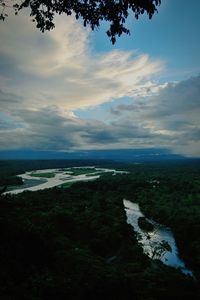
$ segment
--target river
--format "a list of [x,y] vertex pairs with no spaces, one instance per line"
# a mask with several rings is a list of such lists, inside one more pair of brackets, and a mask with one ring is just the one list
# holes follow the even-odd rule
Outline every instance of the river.
[[[146,254],[153,259],[157,259],[161,260],[164,264],[178,268],[184,273],[188,275],[193,276],[192,270],[187,269],[183,261],[179,257],[179,256],[175,240],[173,234],[171,230],[165,226],[157,223],[151,220],[149,220],[154,226],[154,230],[148,233],[142,230],[138,225],[138,221],[139,217],[144,217],[140,209],[138,204],[127,200],[123,200],[124,205],[127,217],[127,223],[133,226],[134,230],[137,234],[137,238],[138,242],[142,245],[145,255]],[[4,194],[10,193],[11,194],[16,194],[21,193],[25,191],[34,191],[41,190],[58,186],[62,185],[64,183],[68,183],[82,181],[88,181],[98,179],[103,173],[112,172],[112,175],[121,174],[126,174],[129,172],[122,171],[118,171],[114,169],[101,168],[97,168],[93,166],[88,167],[84,166],[85,167],[79,167],[71,168],[59,169],[47,169],[30,171],[23,174],[17,175],[22,178],[25,183],[24,187],[19,186],[12,190],[5,192]],[[72,175],[72,170],[77,168],[86,169],[94,169],[94,172],[78,175]],[[38,175],[44,173],[53,173],[54,177],[49,178],[45,177],[39,177],[33,176],[33,172]],[[168,245],[170,249],[167,250],[163,245]]]
[[[4,193],[5,194],[16,194],[21,193],[25,191],[34,191],[41,190],[54,187],[59,186],[65,183],[69,183],[81,181],[88,181],[97,179],[104,173],[112,172],[113,175],[120,174],[126,174],[129,172],[123,171],[118,171],[114,169],[102,168],[98,168],[94,166],[90,167],[92,166],[86,167],[88,166],[83,166],[81,167],[68,168],[60,169],[46,169],[29,171],[19,175],[17,176],[21,177],[26,184],[23,188],[21,185],[17,187]],[[87,174],[78,175],[74,176],[71,174],[73,169],[94,169],[94,172]],[[32,176],[33,171],[37,175],[44,173],[53,173],[54,177],[50,178],[44,177],[40,177]],[[37,183],[38,180],[38,185]]]
[[165,264],[180,269],[184,274],[189,275],[193,277],[193,272],[186,267],[184,261],[180,259],[178,251],[174,237],[172,231],[167,227],[163,225],[157,223],[149,219],[146,219],[154,226],[154,230],[150,232],[147,232],[141,229],[138,225],[138,221],[139,217],[144,217],[144,216],[140,209],[138,204],[127,200],[123,200],[124,205],[127,217],[127,223],[131,225],[136,233],[137,237],[138,243],[140,243],[143,249],[144,253],[148,255],[151,259],[157,259],[161,260]]

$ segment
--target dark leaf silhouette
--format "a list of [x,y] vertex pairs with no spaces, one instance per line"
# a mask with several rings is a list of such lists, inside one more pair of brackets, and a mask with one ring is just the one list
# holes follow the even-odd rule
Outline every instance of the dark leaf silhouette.
[[[109,27],[107,34],[113,44],[116,42],[116,37],[122,35],[123,33],[130,34],[129,29],[125,27],[126,20],[131,12],[137,20],[140,15],[146,13],[151,20],[162,0],[97,0],[22,0],[21,4],[14,3],[13,8],[16,14],[18,11],[28,7],[30,10],[30,16],[36,21],[36,27],[42,31],[54,29],[55,25],[53,21],[56,14],[63,14],[70,15],[74,14],[75,18],[83,20],[83,26],[89,26],[93,30],[99,27],[102,21],[108,21]],[[1,14],[1,19],[5,19],[5,7],[8,7],[7,0],[0,0],[0,4],[3,10]]]

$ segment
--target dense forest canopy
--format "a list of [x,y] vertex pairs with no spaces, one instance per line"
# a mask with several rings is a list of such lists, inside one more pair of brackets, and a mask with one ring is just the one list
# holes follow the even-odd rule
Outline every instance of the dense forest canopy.
[[[13,184],[15,176],[25,171],[40,168],[64,167],[90,165],[97,165],[128,170],[129,174],[118,175],[114,176],[108,174],[95,181],[74,183],[70,188],[55,188],[32,192],[26,192],[16,195],[0,195],[0,264],[1,268],[0,277],[2,284],[0,288],[0,299],[48,300],[53,299],[63,300],[67,298],[74,300],[91,299],[136,299],[140,300],[199,299],[200,257],[200,238],[199,234],[200,226],[200,160],[190,160],[167,162],[154,162],[135,164],[112,163],[111,161],[52,161],[0,161],[0,174],[9,184]],[[158,261],[153,261],[143,254],[142,248],[137,242],[134,231],[126,222],[126,218],[122,198],[129,199],[140,204],[142,210],[146,216],[168,226],[173,230],[180,252],[186,263],[194,272],[196,279],[186,276],[174,268],[168,267]]]
[[[170,162],[163,162],[125,165],[102,161],[100,166],[105,165],[130,170],[129,174],[118,175],[114,176],[106,175],[96,181],[75,183],[69,188],[55,188],[32,192],[26,192],[16,195],[2,195],[0,199],[0,279],[2,283],[0,290],[0,299],[47,300],[56,299],[60,300],[69,299],[75,300],[112,299],[164,300],[171,299],[199,299],[200,292],[199,288],[200,268],[199,253],[200,245],[199,230],[200,204],[199,175],[200,165],[198,161]],[[172,228],[185,260],[195,273],[196,280],[183,274],[178,270],[167,266],[158,261],[153,261],[143,254],[142,248],[137,242],[133,229],[126,222],[126,217],[123,205],[123,198],[138,202],[147,216],[151,217]],[[0,174],[10,178],[26,169],[42,168],[60,166],[81,165],[82,161],[18,161],[0,161]]]
[[55,27],[54,20],[55,14],[59,14],[74,15],[76,19],[81,19],[84,26],[90,26],[92,30],[99,27],[102,21],[107,21],[109,24],[109,28],[107,31],[108,36],[114,45],[117,36],[121,36],[123,33],[130,34],[129,30],[125,25],[126,20],[130,13],[134,15],[137,20],[140,15],[146,13],[149,17],[151,19],[161,2],[160,0],[108,0],[74,0],[70,1],[64,0],[22,0],[21,3],[14,1],[0,0],[0,4],[3,8],[0,17],[3,21],[7,15],[6,7],[8,7],[12,4],[16,14],[21,10],[28,7],[30,10],[30,15],[35,23],[36,21],[36,27],[43,31],[52,29]]

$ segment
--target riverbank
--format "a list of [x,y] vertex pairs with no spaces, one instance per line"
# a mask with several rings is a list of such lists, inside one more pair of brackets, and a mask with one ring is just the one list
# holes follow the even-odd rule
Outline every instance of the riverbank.
[[[161,300],[174,299],[195,300],[200,298],[199,283],[199,235],[200,216],[199,211],[199,172],[197,167],[178,166],[163,166],[159,164],[154,166],[138,165],[128,166],[129,174],[125,175],[110,176],[109,173],[97,180],[86,182],[77,182],[65,190],[57,187],[37,191],[1,196],[0,207],[0,266],[0,279],[3,284],[0,288],[0,295],[1,299],[45,300],[54,299],[62,300],[68,298],[74,300],[90,299],[147,300],[152,299]],[[173,268],[164,265],[157,260],[152,260],[143,254],[142,248],[137,242],[135,234],[131,226],[126,223],[126,218],[122,198],[133,199],[139,203],[145,215],[161,224],[168,224],[175,234],[177,242],[181,242],[184,247],[179,250],[193,260],[196,281]]]
[[[54,187],[57,186],[61,186],[65,184],[77,182],[82,181],[88,181],[97,179],[105,173],[111,173],[112,175],[121,174],[126,174],[129,172],[123,171],[119,171],[114,169],[102,168],[98,168],[94,166],[81,166],[79,167],[64,168],[54,169],[44,169],[40,170],[28,171],[23,174],[19,174],[18,177],[22,178],[23,181],[26,181],[26,186],[23,188],[22,185],[3,193],[6,194],[17,194],[21,193],[25,191],[36,191]],[[38,180],[38,185],[37,183]]]
[[77,300],[110,299],[124,300],[136,299],[143,300],[156,299],[161,300],[178,298],[185,299],[198,299],[198,289],[196,283],[174,269],[157,262],[152,263],[139,246],[131,228],[126,222],[126,217],[121,197],[116,191],[106,187],[106,181],[99,180],[87,183],[81,182],[77,183],[67,190],[55,188],[20,194],[2,196],[0,203],[0,220],[1,226],[0,261],[1,265],[0,280],[5,283],[0,289],[1,299],[12,299],[39,300],[56,299],[60,300],[67,299]]
[[180,259],[178,251],[174,237],[172,231],[167,227],[163,225],[157,223],[152,220],[148,220],[152,226],[150,231],[144,230],[140,227],[138,222],[140,218],[144,218],[144,214],[141,211],[138,204],[124,199],[123,202],[125,209],[127,217],[127,223],[131,225],[136,233],[137,239],[142,246],[144,253],[152,259],[157,259],[161,261],[165,264],[181,270],[185,274],[190,276],[194,278],[193,272],[186,267],[183,260]]

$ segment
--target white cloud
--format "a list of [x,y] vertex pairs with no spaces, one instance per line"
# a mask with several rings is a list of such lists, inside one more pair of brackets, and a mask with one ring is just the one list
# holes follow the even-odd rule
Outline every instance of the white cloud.
[[[79,23],[70,18],[59,17],[54,31],[43,34],[37,31],[32,23],[24,16],[11,17],[0,26],[0,37],[3,42],[0,48],[0,103],[2,114],[0,123],[1,127],[0,144],[2,149],[27,148],[50,150],[63,150],[129,148],[152,147],[165,147],[177,153],[195,156],[200,156],[200,145],[199,141],[200,129],[199,119],[200,111],[200,76],[177,83],[157,84],[154,77],[164,68],[164,63],[158,60],[153,60],[146,54],[139,54],[135,52],[116,50],[99,54],[95,53],[91,46],[90,32],[82,27]],[[112,107],[112,121],[106,123],[95,120],[85,120],[77,117],[72,112],[79,108],[88,108],[126,96],[134,99],[132,103]]]
[[114,50],[101,54],[97,54],[92,51],[90,36],[90,32],[71,17],[64,17],[60,16],[56,22],[56,29],[51,32],[46,32],[43,34],[37,30],[26,15],[21,15],[16,17],[9,16],[8,20],[2,23],[0,29],[0,35],[3,42],[0,49],[0,57],[4,63],[1,76],[9,76],[10,80],[4,83],[4,91],[12,92],[27,99],[23,104],[27,107],[40,108],[51,105],[56,105],[61,108],[66,109],[70,109],[83,108],[96,105],[128,95],[129,96],[137,94],[144,91],[145,86],[149,89],[149,84],[154,76],[163,69],[163,62],[157,60],[153,60],[146,54],[139,54],[126,51]]

